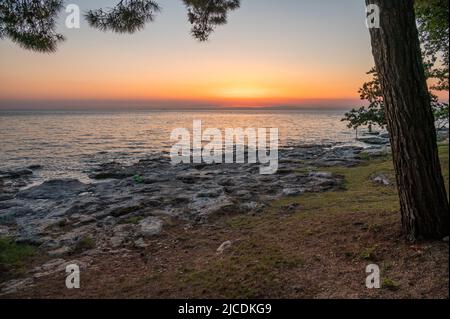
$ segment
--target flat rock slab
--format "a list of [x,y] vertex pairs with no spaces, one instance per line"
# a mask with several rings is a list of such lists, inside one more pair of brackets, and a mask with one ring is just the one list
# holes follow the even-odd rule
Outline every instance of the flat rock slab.
[[[259,164],[188,164],[172,165],[169,157],[164,155],[151,157],[128,166],[113,162],[100,165],[92,170],[90,175],[97,179],[107,178],[88,185],[73,179],[60,179],[47,181],[40,185],[20,190],[11,181],[0,179],[0,188],[7,195],[0,199],[0,232],[20,241],[40,245],[56,257],[65,255],[72,251],[83,238],[91,238],[92,254],[129,245],[145,246],[145,239],[160,235],[166,218],[178,218],[191,223],[207,223],[211,215],[232,213],[253,214],[260,213],[270,201],[287,196],[298,196],[304,193],[329,191],[341,189],[344,183],[344,177],[320,170],[319,167],[354,166],[362,162],[361,158],[362,146],[329,145],[304,145],[281,149],[279,153],[279,171],[272,175],[260,175]],[[384,147],[371,146],[375,149]]]
[[53,180],[45,182],[39,186],[35,186],[25,190],[19,192],[17,195],[18,198],[27,199],[56,199],[68,197],[73,197],[81,193],[86,191],[87,185],[77,180],[73,179],[61,179],[57,180]]

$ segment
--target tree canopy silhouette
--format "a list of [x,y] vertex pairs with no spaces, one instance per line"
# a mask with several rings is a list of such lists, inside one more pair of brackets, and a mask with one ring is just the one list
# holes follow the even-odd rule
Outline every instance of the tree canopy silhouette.
[[187,8],[189,22],[193,25],[191,32],[194,37],[201,41],[207,41],[216,26],[226,24],[229,11],[234,10],[240,7],[240,0],[183,0]]
[[156,13],[160,11],[160,6],[155,2],[151,0],[121,0],[114,8],[105,10],[106,9],[90,10],[85,16],[90,26],[105,31],[111,31],[119,33],[133,33],[143,29],[146,24],[153,21]]
[[[64,40],[64,36],[56,32],[56,21],[63,6],[63,0],[0,0],[0,39],[9,38],[23,48],[39,52],[52,52],[56,51],[58,44]],[[146,24],[154,21],[156,14],[161,11],[161,6],[154,0],[121,0],[114,7],[97,9],[88,11],[84,16],[90,26],[105,32],[110,31],[118,33],[132,33],[142,30]],[[216,27],[227,23],[228,12],[240,8],[240,0],[182,0],[187,10],[187,17],[192,26],[191,34],[200,41],[207,41]]]
[[45,1],[35,0],[0,0],[0,39],[9,38],[14,42],[26,49],[41,52],[52,52],[56,51],[58,43],[64,40],[64,37],[56,32],[56,19],[63,6],[63,0],[49,0]]

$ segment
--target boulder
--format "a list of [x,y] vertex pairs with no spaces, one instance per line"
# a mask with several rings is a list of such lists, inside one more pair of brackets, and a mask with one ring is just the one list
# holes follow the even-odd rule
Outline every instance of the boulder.
[[144,237],[150,237],[158,235],[161,233],[163,224],[161,220],[159,218],[151,216],[146,218],[139,223],[139,233]]

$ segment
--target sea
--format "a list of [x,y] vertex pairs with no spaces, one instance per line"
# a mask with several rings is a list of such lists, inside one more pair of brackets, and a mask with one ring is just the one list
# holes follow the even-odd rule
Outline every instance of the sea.
[[172,130],[176,128],[185,128],[192,131],[193,121],[202,121],[202,128],[217,128],[223,130],[227,128],[278,128],[280,147],[316,144],[344,144],[357,145],[355,131],[347,127],[342,121],[345,111],[333,110],[298,110],[284,111],[238,110],[220,111],[0,111],[0,172],[22,169],[32,166],[41,168],[33,170],[34,183],[40,183],[47,180],[62,178],[75,178],[85,182],[90,182],[88,175],[91,170],[100,164],[108,162],[117,162],[128,165],[151,156],[169,151],[174,143],[170,138]]

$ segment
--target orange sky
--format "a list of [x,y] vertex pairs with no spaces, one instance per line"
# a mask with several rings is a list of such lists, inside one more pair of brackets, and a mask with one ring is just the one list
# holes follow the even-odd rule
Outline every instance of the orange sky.
[[[160,0],[163,10],[154,23],[148,25],[144,31],[131,35],[119,35],[99,32],[91,29],[83,22],[80,30],[68,30],[60,26],[60,30],[68,39],[52,54],[40,54],[23,50],[8,40],[0,42],[0,107],[10,109],[11,105],[26,107],[41,101],[54,101],[55,106],[61,101],[75,101],[70,105],[77,107],[77,101],[84,105],[90,101],[123,101],[123,106],[127,108],[127,101],[142,101],[142,106],[158,107],[162,101],[176,101],[179,106],[192,107],[195,103],[220,106],[275,106],[354,107],[361,103],[357,92],[362,83],[369,78],[365,74],[373,65],[368,32],[364,24],[364,1],[356,0],[281,0],[242,0],[242,8],[230,14],[228,24],[217,29],[208,43],[200,43],[190,37],[185,8],[180,1]],[[81,11],[111,4],[109,0],[79,0],[71,2],[81,5]]]
[[[123,100],[132,99],[140,100],[159,99],[214,100],[227,104],[233,103],[265,101],[269,104],[279,102],[321,98],[321,99],[354,98],[356,89],[363,79],[362,75],[356,76],[350,72],[340,74],[339,82],[333,77],[323,76],[332,73],[340,73],[339,70],[322,69],[318,66],[299,65],[294,68],[290,65],[282,62],[272,65],[255,62],[242,61],[237,63],[227,60],[218,63],[215,58],[195,60],[188,64],[180,64],[170,67],[165,63],[137,65],[144,59],[126,59],[127,63],[115,64],[115,56],[111,55],[99,63],[94,60],[79,64],[65,66],[58,56],[43,56],[23,57],[29,59],[29,65],[22,64],[20,68],[14,69],[4,68],[1,76],[3,85],[0,91],[3,98],[12,99],[19,97],[23,99],[119,99]],[[24,52],[14,52],[23,55],[29,54]],[[38,70],[46,70],[44,75]],[[61,67],[54,67],[55,63]]]

